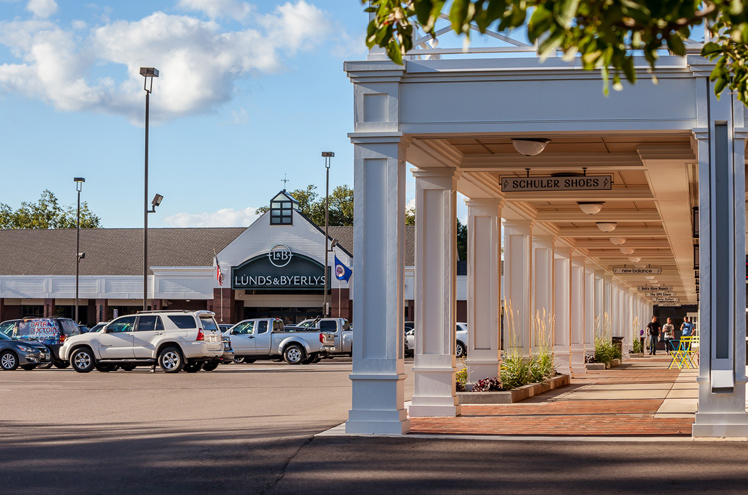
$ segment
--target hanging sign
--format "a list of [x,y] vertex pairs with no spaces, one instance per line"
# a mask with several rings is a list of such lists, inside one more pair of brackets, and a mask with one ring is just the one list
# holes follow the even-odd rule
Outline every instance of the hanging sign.
[[673,292],[651,292],[646,294],[646,297],[651,297],[655,298],[662,297],[674,297],[676,294]]
[[656,303],[662,303],[675,302],[679,302],[679,298],[653,298],[652,301]]
[[638,291],[646,292],[655,291],[670,291],[674,288],[671,286],[638,286]]
[[500,181],[502,192],[520,192],[543,191],[573,191],[596,190],[611,190],[612,186],[612,175],[588,175],[584,176],[534,176],[528,177],[506,176],[500,177]]
[[680,307],[683,306],[679,303],[657,303],[655,304],[659,307]]
[[647,268],[625,267],[616,267],[612,269],[614,274],[625,274],[634,275],[641,274],[645,275],[652,274],[652,275],[661,274],[662,270],[661,268],[653,268],[649,267]]

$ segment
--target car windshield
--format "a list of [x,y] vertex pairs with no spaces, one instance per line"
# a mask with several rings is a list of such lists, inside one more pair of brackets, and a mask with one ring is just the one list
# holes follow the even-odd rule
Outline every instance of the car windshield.
[[0,333],[0,340],[12,340],[12,339],[3,333]]
[[8,321],[1,324],[0,325],[0,334],[9,335],[13,330],[15,326],[15,321]]

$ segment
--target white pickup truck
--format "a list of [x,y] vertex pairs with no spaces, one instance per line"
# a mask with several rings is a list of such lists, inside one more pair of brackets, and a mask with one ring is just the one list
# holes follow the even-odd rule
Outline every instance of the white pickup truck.
[[347,319],[343,318],[316,318],[302,321],[296,327],[322,332],[322,343],[328,357],[339,355],[352,355],[353,341],[353,331]]
[[318,361],[326,354],[322,344],[322,334],[317,330],[292,327],[286,328],[282,320],[276,318],[245,319],[225,331],[224,335],[229,337],[236,361],[250,363],[259,360],[283,358],[288,364],[307,364]]

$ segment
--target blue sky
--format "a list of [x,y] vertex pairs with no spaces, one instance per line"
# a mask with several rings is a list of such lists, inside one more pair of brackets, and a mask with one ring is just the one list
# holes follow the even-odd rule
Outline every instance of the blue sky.
[[366,57],[363,39],[367,19],[359,0],[293,0],[287,1],[193,0],[106,2],[89,3],[59,0],[0,0],[0,168],[3,177],[0,201],[16,208],[23,201],[36,201],[45,188],[55,193],[64,205],[75,203],[74,176],[86,177],[82,198],[100,216],[105,227],[142,227],[143,189],[144,98],[139,66],[156,66],[161,72],[151,96],[150,164],[150,193],[161,193],[165,198],[157,213],[148,219],[152,227],[249,225],[255,208],[264,205],[281,187],[286,173],[290,190],[314,184],[324,193],[324,164],[320,151],[334,150],[330,186],[353,183],[353,148],[346,135],[353,127],[352,86],[343,71],[343,62]]

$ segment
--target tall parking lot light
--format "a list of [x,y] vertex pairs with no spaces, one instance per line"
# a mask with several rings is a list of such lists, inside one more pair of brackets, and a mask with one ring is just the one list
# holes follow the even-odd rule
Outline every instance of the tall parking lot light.
[[76,268],[75,291],[75,306],[74,315],[76,324],[79,323],[79,269],[80,260],[86,255],[80,252],[80,200],[83,184],[85,182],[85,178],[75,176],[74,181],[76,185],[77,197],[77,209],[76,232]]
[[[144,78],[144,89],[146,93],[145,106],[145,157],[144,190],[144,216],[143,271],[143,311],[147,310],[147,306],[148,254],[147,242],[148,226],[148,215],[150,211],[148,201],[148,168],[149,146],[149,97],[152,90],[153,78],[159,77],[159,71],[152,67],[140,67],[140,73]],[[154,201],[154,213],[156,205]]]
[[325,262],[324,285],[323,310],[323,317],[329,317],[328,296],[328,289],[329,285],[328,276],[329,271],[328,266],[328,257],[330,249],[328,243],[329,237],[328,233],[329,215],[329,171],[331,162],[331,158],[335,156],[334,152],[322,152],[321,156],[325,158],[326,176],[325,215]]

